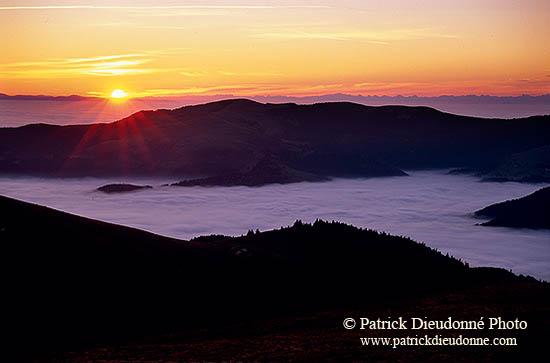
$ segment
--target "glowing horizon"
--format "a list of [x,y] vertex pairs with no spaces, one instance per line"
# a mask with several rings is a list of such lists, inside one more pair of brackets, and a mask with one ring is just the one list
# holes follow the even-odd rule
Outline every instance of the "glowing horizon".
[[488,94],[502,96],[550,94],[550,44],[546,39],[550,31],[550,2],[537,0],[515,1],[480,0],[444,1],[349,0],[345,1],[187,1],[121,1],[57,1],[56,5],[43,1],[0,1],[0,21],[4,36],[0,42],[4,52],[0,66],[0,92],[8,94],[31,94],[99,96],[108,98],[114,90],[124,90],[128,97],[210,95],[225,93],[237,96],[314,96],[331,93],[374,95],[434,96],[443,95]]

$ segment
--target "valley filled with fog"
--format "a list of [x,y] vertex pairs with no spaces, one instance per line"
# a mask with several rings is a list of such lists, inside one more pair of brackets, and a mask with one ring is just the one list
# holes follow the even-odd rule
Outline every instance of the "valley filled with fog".
[[[298,218],[307,223],[317,219],[336,220],[362,227],[409,237],[441,251],[462,259],[474,266],[492,266],[510,269],[515,273],[528,274],[540,279],[550,280],[550,231],[477,226],[482,221],[471,216],[474,211],[493,203],[524,196],[540,188],[545,184],[498,183],[482,182],[471,176],[448,175],[446,171],[412,171],[409,177],[390,177],[363,179],[335,179],[331,181],[315,183],[273,184],[260,187],[176,187],[161,186],[176,180],[158,179],[110,179],[88,178],[49,179],[26,177],[0,177],[0,194],[92,218],[142,229],[162,235],[185,239],[207,234],[243,235],[250,229],[268,230],[290,225]],[[153,189],[117,194],[105,194],[94,190],[100,185],[120,182],[153,185]]]

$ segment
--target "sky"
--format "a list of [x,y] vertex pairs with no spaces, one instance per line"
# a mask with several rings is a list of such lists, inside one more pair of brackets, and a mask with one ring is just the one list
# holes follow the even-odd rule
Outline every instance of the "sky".
[[307,96],[336,93],[371,95],[416,95],[423,96],[485,94],[508,96],[525,94],[536,95],[550,93],[550,1],[546,0],[421,0],[402,1],[390,0],[286,1],[220,1],[0,1],[0,50],[0,93],[27,94],[109,96],[114,89],[124,90],[130,97],[231,94],[244,96],[263,95]]

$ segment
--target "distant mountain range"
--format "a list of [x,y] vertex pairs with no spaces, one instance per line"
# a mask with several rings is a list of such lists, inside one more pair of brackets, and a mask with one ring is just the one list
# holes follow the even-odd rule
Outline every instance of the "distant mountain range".
[[90,99],[98,99],[95,97],[86,97],[77,95],[63,96],[36,95],[9,95],[0,93],[0,100],[38,100],[45,101],[43,100],[52,101],[80,101]]
[[[382,104],[393,105],[397,104],[408,105],[416,105],[423,102],[430,103],[485,104],[541,104],[550,105],[550,94],[539,95],[535,96],[531,95],[511,96],[475,95],[443,95],[431,97],[419,96],[414,95],[410,96],[379,96],[375,95],[371,96],[356,95],[340,93],[315,96],[305,96],[301,97],[293,96],[279,96],[273,95],[263,96],[259,95],[246,97],[259,102],[270,103],[284,103],[289,102],[301,104],[309,104],[323,102],[340,102],[344,101],[365,104]],[[63,96],[35,95],[8,95],[0,92],[0,100],[39,100],[62,101],[77,101],[93,99],[98,99],[98,97],[81,96],[77,95]],[[209,100],[217,100],[221,98],[235,98],[236,96],[229,94],[219,94],[221,95],[203,96],[197,96],[197,99]],[[179,97],[167,97],[176,99]],[[189,98],[184,96],[182,99]]]
[[[178,177],[217,177],[221,180],[229,180],[226,175],[237,175],[239,180],[247,179],[276,182],[268,173],[254,168],[263,160],[270,160],[272,165],[260,164],[291,181],[299,181],[299,176],[340,177],[362,177],[404,175],[402,169],[466,167],[490,178],[492,170],[506,165],[506,160],[514,155],[536,149],[540,160],[548,160],[545,146],[550,144],[550,115],[511,120],[474,118],[444,113],[428,107],[389,106],[373,107],[344,102],[322,103],[312,105],[280,104],[264,104],[244,99],[232,99],[170,110],[142,111],[116,122],[105,124],[62,126],[39,124],[0,129],[0,173],[60,176],[159,175]],[[540,170],[548,167],[544,161],[520,170],[526,181],[532,180],[526,174],[548,175]],[[500,170],[499,179],[506,179],[506,174]]]
[[278,96],[254,96],[253,99],[262,102],[285,102],[306,103],[329,102],[346,101],[367,104],[384,104],[393,105],[397,104],[408,105],[415,105],[422,102],[433,103],[451,103],[474,104],[550,104],[550,94],[534,96],[530,95],[511,96],[473,95],[462,95],[458,96],[450,95],[444,95],[432,97],[416,96],[417,95],[407,96],[403,96],[399,95],[395,96],[369,96],[345,94],[331,94],[318,96],[300,97]]

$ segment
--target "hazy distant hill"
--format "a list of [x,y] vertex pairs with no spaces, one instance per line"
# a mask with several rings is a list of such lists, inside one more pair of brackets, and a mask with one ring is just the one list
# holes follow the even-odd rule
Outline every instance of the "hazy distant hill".
[[443,113],[427,107],[390,106],[372,107],[349,103],[326,103],[310,105],[282,104],[263,104],[248,100],[235,99],[170,110],[142,111],[114,123],[89,125],[57,126],[39,124],[10,129],[0,129],[0,173],[73,176],[80,175],[160,175],[209,177],[242,172],[251,168],[267,155],[272,155],[289,168],[321,176],[366,176],[399,175],[402,169],[413,168],[469,167],[478,170],[490,170],[511,155],[549,144],[550,115],[511,120],[473,118]]
[[0,100],[23,100],[30,101],[34,100],[47,101],[79,101],[91,99],[98,99],[93,97],[86,97],[77,95],[63,96],[36,95],[9,95],[0,93]]
[[386,104],[412,105],[427,104],[443,104],[447,103],[466,104],[470,105],[475,104],[533,104],[550,105],[550,94],[535,96],[528,95],[514,96],[471,95],[462,95],[458,96],[450,95],[444,95],[432,97],[418,96],[414,95],[410,96],[379,96],[375,95],[371,96],[355,95],[338,93],[316,96],[305,96],[301,97],[291,96],[253,96],[254,99],[261,102],[284,102],[307,103],[332,102],[346,101],[360,103],[369,105]]
[[[423,103],[432,104],[454,103],[459,104],[517,104],[521,105],[532,104],[550,105],[550,94],[534,96],[530,95],[512,96],[470,95],[442,95],[433,97],[419,96],[414,95],[408,96],[396,95],[398,96],[357,95],[340,93],[315,96],[274,96],[276,95],[263,96],[259,95],[250,97],[254,100],[263,103],[286,103],[309,104],[327,102],[352,102],[370,105],[382,105],[395,104],[416,106]],[[0,100],[4,99],[19,100],[72,100],[99,99],[96,97],[74,95],[66,96],[32,95],[8,95],[0,92]],[[174,98],[183,101],[188,100],[207,102],[217,101],[223,98],[239,98],[230,94],[219,94],[210,96],[186,96]]]

